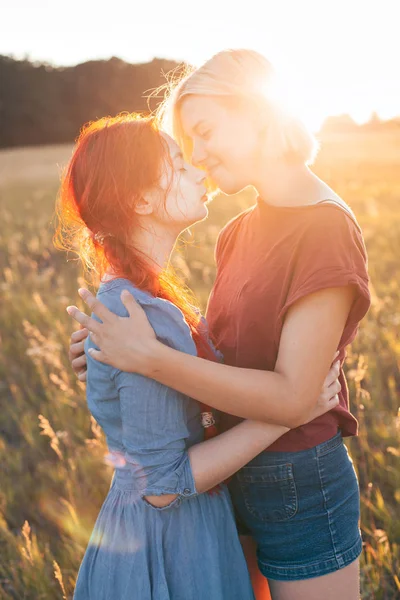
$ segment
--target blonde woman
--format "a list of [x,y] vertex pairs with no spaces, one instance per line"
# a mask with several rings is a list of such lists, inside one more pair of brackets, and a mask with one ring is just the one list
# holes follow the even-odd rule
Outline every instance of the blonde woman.
[[[343,365],[346,346],[354,340],[359,324],[370,306],[366,252],[360,228],[349,206],[310,170],[317,146],[314,138],[297,118],[278,105],[272,92],[273,69],[267,59],[250,50],[227,50],[219,53],[179,82],[160,110],[166,129],[172,133],[187,159],[207,172],[211,185],[230,195],[251,184],[258,192],[257,204],[231,221],[220,234],[216,249],[217,275],[208,305],[207,316],[213,341],[224,356],[224,365],[180,353],[160,343],[133,298],[123,298],[131,317],[122,319],[110,314],[101,326],[75,309],[71,311],[76,320],[95,332],[95,341],[101,350],[90,354],[95,359],[151,378],[224,412],[223,429],[229,429],[242,418],[255,419],[292,428],[234,475],[230,486],[240,532],[256,539],[259,571],[268,579],[273,600],[357,600],[359,596],[359,556],[363,547],[359,527],[359,491],[357,477],[342,438],[357,434],[357,423],[349,408],[348,391],[342,369],[339,406],[304,426],[301,421],[315,403],[336,349]],[[74,368],[82,373],[85,361],[79,344],[71,347]],[[105,311],[86,290],[81,294],[94,311]]]

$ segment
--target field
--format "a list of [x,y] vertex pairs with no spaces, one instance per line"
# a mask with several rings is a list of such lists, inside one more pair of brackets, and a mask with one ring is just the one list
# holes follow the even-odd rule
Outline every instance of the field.
[[[51,600],[71,598],[76,574],[94,522],[109,485],[111,470],[103,461],[105,449],[102,433],[86,410],[84,386],[75,380],[67,360],[67,348],[72,326],[65,311],[67,304],[78,303],[77,289],[83,282],[78,264],[52,248],[54,202],[59,180],[59,167],[66,163],[71,150],[68,145],[0,152],[0,456],[1,472],[0,495],[0,600]],[[400,130],[396,132],[331,135],[325,139],[315,169],[354,209],[363,228],[369,255],[373,304],[348,355],[346,367],[354,413],[360,422],[360,436],[347,442],[357,470],[362,493],[362,527],[364,543],[362,562],[362,600],[393,600],[400,597],[400,448],[399,444],[400,420],[398,413],[400,389]],[[174,260],[204,308],[214,277],[213,249],[219,230],[234,214],[253,203],[254,195],[249,191],[231,198],[219,197],[211,204],[209,220],[195,227],[179,246]]]

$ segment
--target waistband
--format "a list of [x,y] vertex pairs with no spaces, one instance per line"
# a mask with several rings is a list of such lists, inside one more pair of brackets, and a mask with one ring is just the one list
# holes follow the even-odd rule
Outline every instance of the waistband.
[[140,496],[143,491],[147,486],[147,482],[144,476],[138,478],[134,473],[128,466],[123,467],[119,467],[115,468],[112,479],[111,486],[115,485],[115,486],[124,491],[135,492]]

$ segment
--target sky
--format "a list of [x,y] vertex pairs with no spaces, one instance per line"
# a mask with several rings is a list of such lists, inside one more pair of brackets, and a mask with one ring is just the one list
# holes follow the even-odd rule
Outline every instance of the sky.
[[92,59],[105,59],[116,56],[130,62],[146,62],[155,57],[182,60],[198,65],[223,48],[252,48],[264,54],[273,64],[286,86],[286,92],[291,102],[309,125],[316,130],[326,116],[348,113],[358,122],[365,122],[374,110],[384,119],[400,115],[400,0],[240,0],[204,0],[196,2],[189,0],[114,0],[110,2],[87,0],[50,1],[38,0],[9,1],[0,9],[0,54],[46,62],[56,65],[72,65]]

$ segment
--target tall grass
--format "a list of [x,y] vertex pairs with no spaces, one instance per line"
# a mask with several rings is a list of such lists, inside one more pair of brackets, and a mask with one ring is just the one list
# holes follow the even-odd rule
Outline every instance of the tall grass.
[[[1,467],[0,502],[0,600],[71,599],[78,568],[97,514],[110,484],[111,469],[104,461],[105,448],[102,432],[86,410],[84,385],[75,380],[68,363],[67,348],[72,326],[65,312],[66,305],[79,302],[76,289],[83,283],[78,265],[53,249],[51,240],[53,232],[52,215],[57,187],[57,169],[51,166],[66,160],[69,150],[66,146],[0,153],[0,460]],[[366,600],[393,600],[400,596],[400,523],[399,514],[400,492],[399,404],[400,382],[399,358],[400,354],[400,174],[400,138],[371,135],[346,140],[340,136],[328,140],[316,166],[317,173],[328,181],[354,208],[363,227],[369,254],[373,304],[347,357],[346,368],[352,399],[352,409],[360,423],[360,436],[347,441],[359,477],[362,494],[362,528],[364,543],[362,562],[362,598]],[[236,213],[254,202],[252,194],[247,192],[229,199],[221,197],[214,201],[209,220],[196,227],[174,259],[204,307],[215,275],[213,252],[218,230]],[[29,175],[23,170],[29,163]]]

